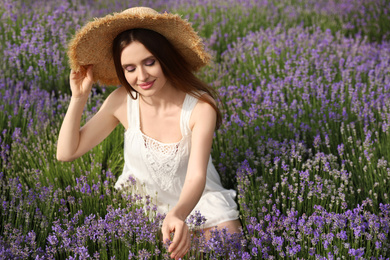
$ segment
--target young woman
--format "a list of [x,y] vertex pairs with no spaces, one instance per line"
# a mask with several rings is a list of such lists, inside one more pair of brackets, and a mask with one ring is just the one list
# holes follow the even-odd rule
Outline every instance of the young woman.
[[[120,122],[126,129],[124,150],[125,162],[124,169],[115,186],[118,190],[125,188],[130,177],[134,178],[154,200],[159,212],[166,214],[162,227],[163,242],[170,238],[170,233],[175,232],[172,242],[168,250],[173,258],[178,259],[184,256],[190,247],[190,231],[184,220],[191,214],[198,210],[206,218],[205,231],[215,227],[228,229],[231,233],[241,231],[234,190],[224,190],[210,156],[214,129],[221,123],[221,116],[215,102],[213,90],[195,76],[194,72],[208,63],[210,57],[204,50],[201,40],[188,22],[173,14],[161,14],[149,8],[137,7],[92,21],[78,31],[69,46],[69,56],[72,69],[70,76],[70,83],[72,97],[59,134],[57,153],[58,160],[71,161],[81,156],[105,139]],[[103,84],[122,85],[109,95],[98,112],[81,129],[79,123],[94,81],[99,81]]]

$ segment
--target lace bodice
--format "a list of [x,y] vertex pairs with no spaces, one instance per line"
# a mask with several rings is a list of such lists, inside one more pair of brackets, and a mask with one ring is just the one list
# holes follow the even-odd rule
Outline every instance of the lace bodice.
[[179,154],[181,153],[181,141],[174,143],[162,143],[142,133],[143,141],[144,139],[145,150],[143,158],[150,172],[152,177],[156,183],[160,185],[161,189],[165,190],[169,190],[171,188],[175,174],[178,168],[180,160]]

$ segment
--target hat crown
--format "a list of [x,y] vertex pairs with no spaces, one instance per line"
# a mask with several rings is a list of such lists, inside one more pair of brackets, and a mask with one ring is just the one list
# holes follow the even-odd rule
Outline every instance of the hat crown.
[[159,14],[158,12],[151,8],[147,7],[132,7],[134,8],[129,8],[121,12],[124,14],[135,15],[145,16],[143,15],[155,15]]

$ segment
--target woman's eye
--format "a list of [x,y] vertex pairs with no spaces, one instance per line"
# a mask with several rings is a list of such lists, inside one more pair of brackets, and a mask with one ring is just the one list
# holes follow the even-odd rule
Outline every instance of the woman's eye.
[[128,72],[133,72],[135,69],[136,68],[132,66],[129,66],[125,67],[125,70]]
[[145,64],[147,66],[151,66],[155,64],[155,60],[153,59],[149,59],[151,60],[147,60]]

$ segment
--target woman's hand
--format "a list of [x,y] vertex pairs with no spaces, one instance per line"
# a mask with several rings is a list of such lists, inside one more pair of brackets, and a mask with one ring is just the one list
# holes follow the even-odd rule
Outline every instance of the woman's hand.
[[87,97],[88,97],[91,91],[93,83],[93,75],[92,71],[93,65],[89,65],[86,69],[87,70],[82,70],[78,72],[76,72],[72,70],[70,74],[70,85],[72,93],[72,97],[76,98]]
[[190,234],[189,229],[187,225],[183,220],[178,217],[174,215],[174,213],[169,212],[165,218],[162,226],[163,242],[166,243],[168,239],[170,242],[170,234],[174,231],[174,236],[172,242],[168,248],[168,252],[171,253],[171,258],[177,260],[180,258],[183,258],[188,251],[190,247]]

